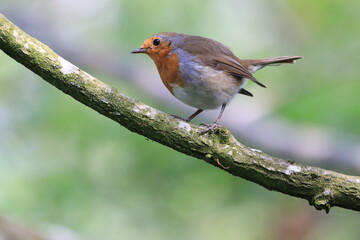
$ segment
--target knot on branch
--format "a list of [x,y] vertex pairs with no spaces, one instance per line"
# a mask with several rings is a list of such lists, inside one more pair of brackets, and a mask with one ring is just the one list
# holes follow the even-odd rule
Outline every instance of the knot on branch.
[[325,188],[324,191],[314,196],[309,202],[309,204],[314,206],[317,210],[323,210],[323,209],[327,212],[325,213],[329,213],[330,209],[333,205],[333,199],[334,195],[332,190],[329,188]]
[[218,127],[220,128],[216,128],[215,130],[208,133],[208,137],[210,138],[217,143],[221,145],[225,144],[229,144],[232,139],[230,138],[233,137],[229,129],[222,127]]

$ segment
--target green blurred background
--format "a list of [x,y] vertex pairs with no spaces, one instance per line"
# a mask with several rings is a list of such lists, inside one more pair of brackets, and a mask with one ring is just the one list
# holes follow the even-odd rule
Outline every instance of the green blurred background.
[[[186,156],[132,133],[62,93],[0,51],[0,217],[15,224],[20,224],[57,240],[74,239],[208,239],[360,239],[360,214],[352,211],[335,208],[328,214],[317,211],[305,201],[267,190],[257,185],[232,176],[199,160]],[[172,31],[205,36],[217,40],[229,46],[239,58],[256,58],[286,55],[301,55],[305,57],[296,64],[261,70],[255,76],[269,87],[263,90],[252,83],[247,87],[256,97],[238,96],[227,109],[222,123],[236,134],[239,141],[281,157],[354,175],[360,175],[360,86],[359,82],[360,16],[360,2],[356,0],[331,1],[240,0],[207,1],[85,0],[0,0],[0,12],[28,33],[48,45],[60,55],[86,71],[130,96],[167,113],[188,116],[193,110],[172,97],[162,85],[153,63],[148,57],[128,54],[149,36],[162,31]],[[195,123],[212,122],[218,111],[204,112]]]

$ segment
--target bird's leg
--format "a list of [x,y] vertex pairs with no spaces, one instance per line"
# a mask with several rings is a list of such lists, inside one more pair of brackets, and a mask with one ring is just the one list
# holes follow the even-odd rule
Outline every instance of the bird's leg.
[[189,122],[203,111],[202,109],[198,109],[198,110],[186,119],[186,122]]
[[198,109],[198,110],[186,119],[183,118],[176,115],[171,115],[172,117],[183,120],[184,121],[189,122],[203,111],[202,109]]
[[200,135],[202,135],[210,131],[212,131],[219,127],[220,127],[219,123],[222,115],[226,107],[226,104],[223,104],[221,108],[220,113],[217,118],[215,122],[212,124],[202,124],[200,125],[207,126],[208,128],[201,132]]

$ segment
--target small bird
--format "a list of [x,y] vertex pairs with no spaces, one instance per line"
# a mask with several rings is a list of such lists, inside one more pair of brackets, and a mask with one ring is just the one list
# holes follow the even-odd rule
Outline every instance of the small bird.
[[234,97],[238,93],[253,97],[253,94],[243,88],[247,81],[251,80],[260,86],[266,87],[251,75],[267,65],[276,65],[284,63],[295,63],[295,61],[302,58],[301,56],[286,56],[253,60],[237,58],[229,48],[219,42],[208,38],[171,32],[163,32],[154,35],[145,40],[142,45],[130,53],[144,53],[150,56],[156,65],[162,81],[171,94],[184,103],[198,109],[198,110],[185,120],[177,116],[173,116],[189,122],[204,110],[215,109],[221,107],[220,113],[213,124],[208,125],[208,127],[202,134],[215,129],[219,127],[220,119],[226,106]]

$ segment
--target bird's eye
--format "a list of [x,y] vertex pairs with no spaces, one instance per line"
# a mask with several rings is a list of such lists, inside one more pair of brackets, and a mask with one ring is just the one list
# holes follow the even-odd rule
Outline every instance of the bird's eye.
[[155,45],[156,46],[160,44],[160,39],[154,39],[153,41],[153,45]]

